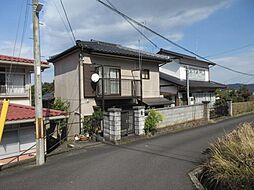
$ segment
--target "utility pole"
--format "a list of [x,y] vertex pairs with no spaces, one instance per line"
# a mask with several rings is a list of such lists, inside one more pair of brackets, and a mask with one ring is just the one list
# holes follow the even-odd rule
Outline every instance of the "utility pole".
[[35,89],[35,110],[36,130],[36,164],[37,166],[42,165],[45,163],[45,149],[44,130],[43,118],[42,101],[42,94],[41,73],[41,61],[40,46],[39,25],[39,12],[40,12],[42,8],[42,4],[38,4],[38,0],[32,0],[32,5],[33,29],[33,33],[34,49],[33,54],[34,52],[34,69]]
[[189,66],[186,66],[186,81],[187,95],[187,105],[190,105],[190,100],[189,93],[190,95],[189,90]]

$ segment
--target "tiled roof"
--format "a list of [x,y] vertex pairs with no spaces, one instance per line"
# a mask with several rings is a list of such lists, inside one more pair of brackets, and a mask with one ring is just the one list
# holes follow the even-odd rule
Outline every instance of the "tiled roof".
[[101,53],[109,55],[116,55],[126,57],[132,57],[138,59],[141,55],[142,59],[152,60],[162,62],[170,62],[171,60],[168,56],[156,54],[136,49],[125,47],[119,44],[115,44],[106,42],[92,40],[90,41],[83,41],[77,40],[76,42],[76,46],[73,47],[57,55],[51,57],[48,61],[51,62],[63,56],[69,52],[80,47],[82,47],[83,50],[88,52],[89,53]]
[[[215,88],[213,89],[220,88],[226,88],[226,85],[211,81],[198,81],[190,80],[190,82],[189,83],[191,88]],[[180,80],[180,79],[167,74],[162,72],[160,72],[160,78],[167,81],[175,84],[179,86],[186,87],[186,80]]]
[[[22,58],[10,56],[4,55],[0,55],[0,62],[3,61],[17,62],[20,63],[28,63],[33,64],[34,62],[34,60],[32,59]],[[41,64],[46,65],[48,65],[48,62],[44,61],[41,61]]]
[[[35,108],[32,106],[28,106],[24,105],[14,104],[10,103],[9,106],[6,121],[17,121],[24,120],[35,119]],[[67,115],[65,112],[57,110],[49,109],[45,109],[44,107],[43,112],[43,117],[52,117],[61,116],[65,116]],[[2,107],[3,102],[0,102],[0,109],[1,111]]]
[[195,57],[189,55],[183,54],[176,52],[171,51],[169,50],[163,49],[161,48],[159,52],[157,54],[170,56],[172,58],[184,58],[188,60],[191,60],[197,62],[204,63],[210,65],[215,65],[215,63],[209,62],[202,60],[198,59]]

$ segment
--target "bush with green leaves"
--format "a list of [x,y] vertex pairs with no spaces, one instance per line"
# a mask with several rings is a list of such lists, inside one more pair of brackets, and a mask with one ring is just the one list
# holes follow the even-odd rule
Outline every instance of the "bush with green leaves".
[[69,108],[70,104],[67,100],[64,100],[60,98],[56,98],[54,102],[51,107],[51,109],[54,109],[63,111],[67,112]]
[[163,115],[159,112],[154,109],[150,109],[148,113],[148,115],[145,120],[145,125],[144,129],[146,134],[150,133],[154,134],[157,130],[156,128],[159,123],[163,120]]
[[85,116],[84,119],[84,123],[83,121],[84,126],[84,130],[90,134],[92,134],[97,133],[101,126],[101,121],[103,117],[103,112],[100,110],[95,111],[91,116]]

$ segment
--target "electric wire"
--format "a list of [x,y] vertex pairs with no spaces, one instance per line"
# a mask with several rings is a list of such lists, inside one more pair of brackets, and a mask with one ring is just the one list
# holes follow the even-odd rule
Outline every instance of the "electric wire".
[[18,57],[22,56],[21,55],[23,44],[26,31],[28,24],[28,20],[29,6],[29,0],[27,0],[26,3],[25,17],[23,25],[22,35],[21,40],[19,51]]
[[254,46],[254,43],[249,43],[251,44],[247,44],[243,46],[236,48],[235,48],[228,50],[217,53],[210,55],[204,57],[208,58],[215,57],[219,55],[222,55],[230,53],[243,49],[253,46]]
[[[16,47],[18,39],[19,30],[22,16],[21,17],[23,10],[23,3],[22,1],[20,5],[22,6],[18,9],[20,9],[18,20],[18,25],[16,30],[16,34],[15,37],[13,50],[12,55],[14,57],[16,49]],[[12,71],[12,65],[13,65],[11,62],[10,66],[9,71],[7,75],[7,83],[9,82]]]
[[69,35],[71,42],[73,42],[73,40],[72,36],[69,32],[68,28],[60,11],[54,0],[53,1],[49,1],[56,9],[61,20],[66,30]]
[[197,57],[210,63],[218,66],[225,69],[229,70],[229,71],[241,74],[250,76],[254,76],[254,74],[252,74],[240,71],[235,70],[225,66],[221,65],[210,60],[188,49],[174,42],[161,34],[146,26],[130,17],[111,6],[100,0],[95,0],[97,1],[106,7],[119,15],[123,17],[125,17],[132,22],[139,26],[144,28],[150,32],[156,35],[170,43],[179,48],[187,52],[196,56]]
[[60,0],[61,5],[63,10],[68,24],[73,38],[74,42],[74,44],[76,44],[76,40],[72,27],[70,22],[66,11],[63,3],[62,0]]
[[[156,43],[155,43],[151,40],[140,30],[129,20],[128,19],[128,18],[122,15],[122,16],[133,28],[147,40],[152,44],[155,48],[160,49]],[[109,0],[105,0],[109,3],[110,6],[116,9],[117,9]]]

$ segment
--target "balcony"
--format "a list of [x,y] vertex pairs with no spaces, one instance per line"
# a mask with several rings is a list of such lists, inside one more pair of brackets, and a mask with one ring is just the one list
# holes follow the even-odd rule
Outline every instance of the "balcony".
[[0,85],[0,97],[28,97],[29,95],[29,90],[24,86],[8,85]]
[[[98,83],[97,90],[97,97],[101,97],[104,95],[105,100],[106,99],[113,98],[117,99],[132,98],[137,98],[141,96],[140,89],[140,80],[126,79],[104,78],[106,79],[100,79]],[[101,92],[103,92],[102,84],[103,86],[104,84],[104,94]]]

